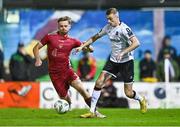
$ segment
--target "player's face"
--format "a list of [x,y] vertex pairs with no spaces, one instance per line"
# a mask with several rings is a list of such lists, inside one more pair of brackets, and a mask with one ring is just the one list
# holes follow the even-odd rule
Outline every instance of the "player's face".
[[108,21],[108,22],[110,25],[115,27],[115,26],[119,25],[119,18],[114,14],[112,13],[106,16],[106,17]]
[[165,41],[165,45],[168,46],[171,44],[170,39],[166,39]]
[[71,26],[68,21],[60,21],[58,24],[58,28],[61,34],[65,34],[64,35],[68,33],[71,27]]
[[149,60],[151,59],[151,54],[150,53],[146,53],[144,57]]

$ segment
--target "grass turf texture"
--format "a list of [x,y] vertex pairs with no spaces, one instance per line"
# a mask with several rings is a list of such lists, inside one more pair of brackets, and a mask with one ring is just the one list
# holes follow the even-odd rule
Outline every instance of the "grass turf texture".
[[139,110],[127,109],[121,109],[117,108],[111,109],[112,108],[104,109],[100,109],[101,112],[107,115],[107,118],[103,119],[97,118],[80,118],[79,115],[87,112],[87,109],[76,109],[64,114],[57,114],[55,110],[51,109],[17,109],[13,108],[15,109],[0,109],[0,125],[3,126],[7,125],[10,126],[180,126],[180,119],[179,115],[180,113],[180,109],[155,109],[147,110],[149,111],[145,114],[141,114]]

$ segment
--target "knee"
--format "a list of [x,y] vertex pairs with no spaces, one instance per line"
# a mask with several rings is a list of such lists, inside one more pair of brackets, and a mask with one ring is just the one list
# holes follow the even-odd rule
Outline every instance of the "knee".
[[133,91],[130,91],[126,90],[125,93],[126,96],[130,98],[133,98],[134,94],[133,96]]
[[101,88],[103,87],[103,80],[99,79],[96,81],[96,87]]

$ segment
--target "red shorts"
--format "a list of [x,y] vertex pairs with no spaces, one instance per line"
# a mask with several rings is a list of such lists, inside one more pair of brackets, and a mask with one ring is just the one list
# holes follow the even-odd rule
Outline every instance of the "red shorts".
[[61,72],[49,73],[51,80],[57,92],[60,97],[66,97],[68,92],[69,86],[73,80],[77,80],[75,79],[79,78],[75,72],[74,72],[72,68],[67,69],[65,72]]

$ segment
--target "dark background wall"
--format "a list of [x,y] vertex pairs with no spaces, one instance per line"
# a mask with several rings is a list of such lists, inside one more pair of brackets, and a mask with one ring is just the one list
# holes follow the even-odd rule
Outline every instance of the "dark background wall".
[[105,9],[111,7],[115,7],[120,9],[125,8],[132,8],[157,7],[179,7],[180,5],[180,0],[3,0],[3,7],[6,8],[34,8],[43,9],[47,8],[52,9],[52,8],[57,9]]

